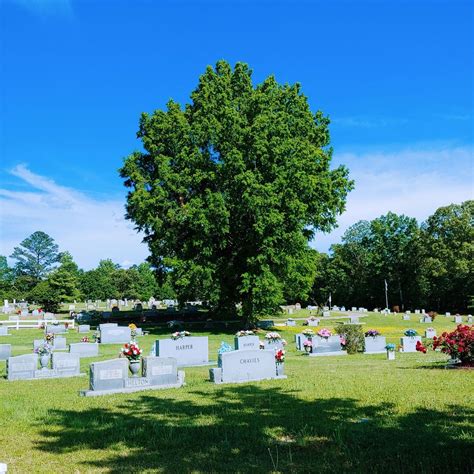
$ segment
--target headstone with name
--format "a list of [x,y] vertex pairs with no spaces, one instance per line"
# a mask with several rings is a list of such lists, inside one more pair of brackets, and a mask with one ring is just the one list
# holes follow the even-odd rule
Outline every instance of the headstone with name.
[[90,331],[90,325],[78,325],[78,332],[81,333],[86,333]]
[[129,363],[127,359],[117,359],[101,362],[97,362],[90,365],[90,389],[82,391],[79,393],[84,396],[96,396],[117,393],[128,393],[145,390],[152,390],[181,387],[184,383],[184,372],[177,370],[177,360],[170,358],[144,357],[143,360],[142,370],[143,376],[128,377],[128,373]]
[[240,350],[236,351],[226,352],[221,355],[222,359],[221,367],[216,369],[210,369],[210,377],[213,382],[217,384],[224,383],[235,383],[273,379],[283,379],[287,377],[283,375],[277,375],[277,370],[274,351],[270,350]]
[[236,350],[251,350],[255,349],[255,350],[259,349],[259,337],[255,335],[248,335],[250,336],[236,337],[234,339],[234,346]]
[[11,358],[11,344],[0,344],[0,360],[7,360],[10,356]]
[[99,343],[78,342],[80,343],[71,343],[69,346],[69,352],[72,354],[77,354],[80,358],[87,357],[97,357],[99,354]]
[[386,352],[386,338],[383,336],[379,336],[373,337],[369,336],[364,338],[365,342],[365,349],[364,353],[369,354],[377,354]]
[[420,336],[408,337],[410,336],[405,336],[401,338],[401,344],[403,348],[403,352],[416,352],[416,345],[419,340],[421,343],[421,338]]
[[122,344],[130,342],[131,336],[131,330],[128,326],[126,327],[116,326],[118,327],[107,327],[102,329],[100,333],[100,344]]
[[10,380],[33,379],[37,370],[38,362],[38,358],[37,354],[28,354],[12,357],[7,358],[7,379]]
[[0,326],[0,336],[7,336],[9,335],[8,331],[8,327],[6,326]]
[[429,329],[425,330],[425,337],[431,339],[437,335],[436,330],[432,328],[427,328]]
[[340,335],[334,335],[327,338],[323,338],[318,336],[312,338],[313,346],[312,353],[310,353],[310,356],[319,356],[342,355],[347,355],[347,352],[341,350]]
[[176,358],[178,366],[191,366],[210,365],[208,347],[208,337],[206,336],[199,337],[195,336],[188,336],[177,339],[164,339],[156,340],[155,345],[155,355],[158,357],[167,357]]

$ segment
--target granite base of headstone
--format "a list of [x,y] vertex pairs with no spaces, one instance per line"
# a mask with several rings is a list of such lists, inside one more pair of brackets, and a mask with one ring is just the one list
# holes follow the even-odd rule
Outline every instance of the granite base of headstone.
[[340,335],[336,335],[325,338],[318,336],[312,338],[312,351],[309,355],[313,357],[324,356],[336,356],[347,355],[346,351],[341,350]]
[[107,361],[92,363],[90,366],[90,386],[89,390],[84,390],[79,393],[86,397],[123,393],[130,393],[147,390],[158,390],[174,388],[178,388],[184,385],[185,376],[184,371],[178,371],[176,359],[171,358],[143,357],[142,376],[129,377],[129,361],[126,359],[116,359]]
[[189,336],[177,339],[161,339],[155,341],[155,348],[154,355],[157,357],[175,358],[179,367],[202,366],[212,365],[216,362],[209,361],[208,340],[208,336]]
[[[272,350],[259,350],[241,350],[226,352],[221,354],[221,367],[216,369],[210,369],[210,380],[216,384],[231,383],[238,383],[274,379],[283,379],[288,378],[284,375],[277,375],[277,365],[275,359],[275,352]],[[283,370],[283,365],[279,371],[281,374]]]
[[386,338],[383,336],[379,336],[373,337],[369,336],[364,338],[365,342],[365,349],[364,354],[381,354],[386,352]]

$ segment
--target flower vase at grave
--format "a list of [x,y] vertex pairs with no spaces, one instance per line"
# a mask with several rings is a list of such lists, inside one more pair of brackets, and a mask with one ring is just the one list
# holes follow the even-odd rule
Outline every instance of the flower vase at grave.
[[40,363],[40,368],[43,369],[47,368],[49,363],[50,356],[48,354],[44,354],[46,355],[42,355],[39,359]]
[[276,363],[276,375],[279,376],[283,376],[284,374],[284,364],[282,363]]
[[132,377],[137,377],[140,367],[141,361],[139,360],[130,360],[130,370],[132,374]]
[[312,349],[312,345],[304,345],[304,350],[307,352],[305,353],[310,353]]

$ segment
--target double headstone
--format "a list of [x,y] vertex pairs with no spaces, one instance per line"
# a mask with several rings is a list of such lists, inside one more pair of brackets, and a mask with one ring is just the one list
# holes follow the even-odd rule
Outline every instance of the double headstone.
[[78,356],[73,354],[57,352],[52,354],[52,369],[46,368],[38,369],[38,354],[30,354],[13,357],[9,357],[7,361],[7,380],[21,380],[70,377],[84,375],[80,373],[80,361]]
[[279,378],[280,379],[287,377],[283,375],[277,375],[278,368],[275,359],[275,354],[273,350],[239,350],[237,351],[226,352],[221,354],[221,367],[210,370],[210,377],[211,381],[218,384],[223,383],[235,383]]
[[155,355],[159,357],[176,358],[178,366],[192,366],[209,365],[208,337],[204,337],[189,336],[177,339],[166,339],[156,340],[155,345]]
[[345,355],[348,353],[346,351],[342,351],[341,348],[340,335],[335,335],[325,338],[318,336],[312,338],[312,352],[309,356],[322,356],[341,355]]
[[95,362],[90,365],[90,389],[79,392],[84,396],[95,396],[116,393],[127,393],[144,390],[156,389],[175,388],[181,387],[184,383],[184,372],[177,370],[177,361],[172,358],[145,357],[143,361],[142,376],[132,377],[128,375],[129,364],[128,360],[123,358],[100,362]]

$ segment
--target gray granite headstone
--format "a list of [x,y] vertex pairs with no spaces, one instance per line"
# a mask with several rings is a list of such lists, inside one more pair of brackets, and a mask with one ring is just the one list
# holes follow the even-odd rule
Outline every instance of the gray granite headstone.
[[369,354],[386,353],[385,345],[386,347],[386,338],[383,336],[378,336],[374,337],[368,336],[370,337],[365,337],[365,353]]
[[425,329],[425,338],[432,339],[437,335],[436,330],[427,329],[426,331]]
[[255,335],[248,335],[250,336],[234,337],[234,346],[236,350],[244,350],[259,349],[259,337]]
[[37,370],[38,362],[38,358],[37,354],[28,354],[12,357],[7,358],[7,379],[12,380],[31,379],[35,377],[35,371]]
[[46,332],[48,333],[57,334],[62,334],[67,333],[67,329],[65,325],[63,324],[54,325],[50,325],[48,324],[46,328]]
[[54,339],[54,344],[53,346],[54,350],[67,350],[67,342],[65,337],[57,336]]
[[148,379],[152,385],[173,384],[177,382],[178,372],[176,359],[172,358],[156,357],[143,357],[143,376]]
[[454,322],[458,324],[462,323],[463,322],[462,320],[462,316],[457,315],[455,316],[454,317]]
[[123,358],[119,359],[115,359],[107,361],[91,363],[90,368],[90,386],[91,390],[105,390],[120,389],[124,387],[124,379],[128,377],[129,363],[127,359]]
[[286,326],[291,327],[295,327],[296,325],[296,321],[294,320],[287,320],[286,322]]
[[311,327],[317,327],[319,324],[319,319],[313,319],[315,320],[308,319],[308,326]]
[[228,352],[221,354],[222,358],[222,383],[253,381],[276,378],[276,369],[275,354],[273,350],[248,350],[244,351],[240,350]]
[[[310,339],[307,335],[300,333],[301,334],[296,334],[295,341],[296,339],[296,348],[301,351],[305,350],[304,347],[304,342],[305,342]],[[311,336],[311,338],[311,339],[315,337],[316,336]]]
[[340,337],[339,335],[335,335],[327,338],[317,336],[312,338],[313,346],[313,350],[310,356],[340,355],[347,355],[346,351],[341,351]]
[[101,331],[105,328],[116,327],[118,327],[118,324],[116,323],[102,323],[104,324],[99,324],[99,331]]
[[57,371],[57,376],[71,376],[80,375],[80,359],[78,354],[55,352],[57,353],[53,353],[52,360],[52,368]]
[[9,335],[8,331],[8,327],[6,326],[0,326],[0,336],[7,336]]
[[175,340],[171,339],[163,339],[155,341],[155,355],[158,357],[169,357],[177,359],[178,366],[195,365],[209,365],[208,340],[207,336],[200,337],[190,336]]
[[419,340],[421,343],[421,337],[419,336],[411,337],[405,336],[401,338],[401,344],[403,348],[403,352],[416,352],[416,344]]
[[34,339],[33,342],[33,350],[35,350],[41,346],[41,345],[45,343],[45,340],[43,339]]
[[76,354],[80,357],[95,357],[99,355],[99,343],[91,343],[81,342],[79,343],[71,343],[69,346],[69,352],[72,354]]
[[106,327],[101,329],[100,336],[100,344],[124,344],[130,342],[131,336],[131,329],[128,327],[123,327],[118,326],[114,327]]
[[7,360],[10,356],[11,358],[11,344],[0,344],[0,360]]
[[78,328],[78,332],[81,333],[86,333],[90,331],[90,325],[79,325]]

